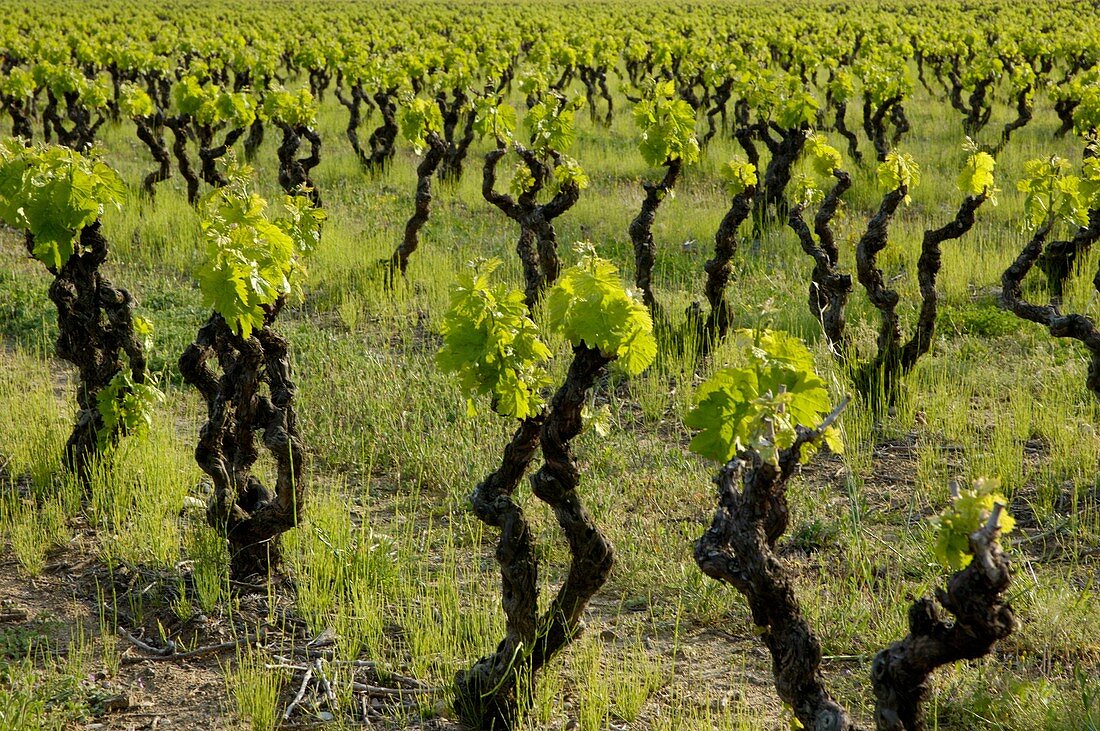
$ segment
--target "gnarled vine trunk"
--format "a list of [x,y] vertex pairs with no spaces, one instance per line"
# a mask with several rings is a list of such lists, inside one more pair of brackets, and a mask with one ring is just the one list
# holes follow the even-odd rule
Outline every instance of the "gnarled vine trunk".
[[[104,423],[98,408],[99,395],[123,369],[128,367],[132,380],[139,385],[146,381],[146,363],[144,349],[133,328],[134,298],[124,289],[115,287],[100,270],[108,254],[108,244],[97,221],[81,231],[78,252],[73,254],[60,269],[49,268],[54,277],[49,289],[49,297],[57,309],[59,334],[55,346],[57,356],[73,364],[78,370],[77,402],[78,410],[76,423],[65,446],[64,464],[86,482],[91,463],[100,452],[101,444],[113,444],[123,432],[120,426],[111,434],[103,435]],[[26,234],[26,247],[33,257],[34,237]]]
[[[294,405],[295,387],[291,379],[286,341],[271,328],[284,301],[280,300],[268,310],[263,327],[245,338],[232,331],[221,316],[213,312],[178,361],[184,380],[198,390],[207,406],[207,420],[201,429],[195,455],[197,463],[213,482],[214,494],[207,511],[208,522],[228,539],[231,577],[241,581],[256,577],[266,578],[280,565],[280,535],[298,524],[305,505],[304,463],[305,455],[297,426]],[[273,456],[276,466],[276,480],[273,491],[264,486],[251,470],[260,455],[257,434],[262,432],[262,445]]]
[[[581,632],[581,617],[590,599],[607,580],[614,559],[611,545],[592,520],[578,494],[580,475],[570,444],[583,428],[581,412],[589,390],[596,384],[611,360],[583,344],[574,348],[574,357],[565,380],[553,398],[548,414],[523,421],[505,452],[501,467],[476,488],[471,500],[480,519],[502,530],[496,556],[501,565],[504,606],[507,617],[506,635],[493,654],[480,659],[473,667],[457,676],[455,683],[456,708],[473,728],[499,731],[515,728],[523,710],[529,707],[535,674]],[[530,526],[512,495],[540,443],[545,464],[531,477],[533,495],[550,506],[569,544],[571,561],[567,576],[545,612],[538,614],[538,562],[533,550]]]
[[682,160],[678,158],[665,162],[666,172],[660,182],[647,181],[642,184],[645,194],[640,212],[629,225],[629,232],[633,245],[635,256],[635,277],[636,285],[643,295],[643,301],[655,317],[659,314],[659,305],[653,292],[652,277],[656,253],[656,247],[652,232],[652,228],[657,210],[661,203],[674,187],[682,168]]
[[427,150],[423,159],[417,167],[417,184],[414,213],[407,221],[402,241],[392,255],[389,264],[389,285],[394,286],[394,272],[398,272],[405,278],[410,255],[418,248],[420,231],[429,218],[432,195],[431,187],[432,178],[446,153],[446,144],[434,131],[427,136]]
[[[838,417],[844,403],[814,429],[800,426],[794,446],[779,453],[777,464],[766,463],[756,451],[744,451],[722,469],[714,481],[718,487],[718,507],[710,527],[695,545],[695,560],[705,574],[736,589],[746,598],[753,618],[770,653],[776,690],[805,729],[856,730],[851,714],[830,695],[821,670],[822,651],[819,640],[802,613],[791,574],[773,549],[789,523],[786,486],[797,470],[802,449]],[[995,642],[1014,632],[1017,623],[1004,597],[1012,577],[1008,561],[997,543],[999,508],[986,525],[969,537],[973,563],[950,578],[946,589],[935,592],[940,605],[953,615],[953,622],[944,621],[935,602],[924,597],[909,607],[910,635],[877,654],[871,670],[876,699],[875,726],[880,731],[924,731],[922,708],[931,672],[944,665],[989,654]]]
[[517,245],[517,252],[521,260],[525,281],[525,300],[529,309],[533,311],[546,287],[555,283],[560,272],[560,259],[557,252],[557,240],[553,222],[573,206],[579,198],[580,188],[571,181],[563,184],[551,200],[544,204],[537,203],[537,197],[552,176],[552,166],[532,151],[519,144],[513,144],[514,148],[532,176],[532,184],[516,199],[495,190],[497,167],[507,148],[498,148],[487,153],[483,170],[483,197],[520,226],[520,235]]

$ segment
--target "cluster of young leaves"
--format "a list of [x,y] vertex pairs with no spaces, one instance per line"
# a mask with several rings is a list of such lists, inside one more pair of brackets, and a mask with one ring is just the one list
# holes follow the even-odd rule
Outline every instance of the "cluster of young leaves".
[[523,292],[517,289],[509,290],[504,284],[492,284],[491,277],[501,263],[499,259],[472,263],[451,288],[450,304],[440,327],[443,344],[437,355],[437,363],[442,371],[456,374],[463,390],[467,395],[467,413],[475,413],[474,398],[489,394],[492,409],[501,415],[522,419],[535,415],[544,403],[539,391],[550,383],[543,365],[552,353],[539,337],[539,329],[528,315]]
[[978,151],[969,156],[958,176],[957,183],[960,190],[967,195],[976,196],[986,195],[990,198],[990,202],[996,205],[996,200],[995,196],[998,190],[995,186],[994,172],[996,161],[988,152]]
[[700,147],[695,134],[695,112],[685,100],[675,98],[675,86],[670,80],[653,83],[633,109],[634,122],[640,131],[639,149],[646,163],[655,167],[680,158],[686,164],[692,164],[699,159]]
[[[990,518],[995,504],[1007,505],[1007,501],[1000,491],[1000,479],[983,477],[974,481],[972,489],[960,491],[943,513],[932,519],[937,531],[934,551],[936,558],[945,568],[955,571],[965,568],[972,560],[970,536],[986,524]],[[1015,522],[1006,510],[1002,510],[998,519],[998,526],[1002,534],[1008,534],[1013,530]]]
[[517,114],[515,108],[508,104],[503,102],[492,96],[484,96],[475,101],[475,112],[474,131],[482,138],[487,136],[501,142],[511,140],[517,125]]
[[758,182],[757,170],[752,163],[735,158],[728,161],[720,167],[719,173],[728,193],[733,198],[752,186],[756,186]]
[[1024,178],[1017,183],[1017,190],[1025,194],[1024,207],[1026,225],[1032,229],[1060,220],[1078,226],[1086,226],[1088,222],[1088,210],[1100,202],[1100,162],[1090,159],[1085,161],[1083,178],[1070,173],[1071,163],[1058,155],[1045,159],[1033,159],[1024,164]]
[[590,180],[577,160],[571,157],[561,154],[554,168],[553,175],[558,186],[564,186],[568,184],[574,185],[580,190],[584,190],[588,188],[590,184]]
[[25,100],[34,96],[37,89],[37,84],[31,71],[16,66],[6,74],[0,75],[0,93],[3,97],[19,101]]
[[787,129],[796,129],[808,126],[814,123],[819,105],[815,98],[806,90],[800,79],[792,76],[788,79],[776,112],[776,123],[781,127]]
[[829,144],[826,137],[819,133],[810,133],[807,138],[803,151],[803,159],[808,165],[808,173],[800,177],[796,182],[797,195],[796,199],[808,205],[823,198],[825,189],[833,182],[834,172],[842,167],[843,161],[841,153]]
[[[135,383],[128,368],[123,367],[97,395],[97,410],[101,417],[103,424],[97,435],[98,446],[102,450],[108,448],[112,436],[120,431],[131,436],[140,436],[147,433],[152,424],[155,406],[166,398],[151,374],[147,374],[144,383]],[[153,327],[151,322],[141,317],[133,317],[134,334],[142,340],[146,353],[152,348]]]
[[442,134],[443,128],[443,121],[441,112],[438,106],[434,101],[420,97],[413,97],[404,104],[399,115],[399,125],[402,136],[413,145],[416,154],[421,154],[427,145],[429,134]]
[[597,349],[606,357],[616,358],[627,375],[638,375],[656,358],[657,346],[653,333],[653,323],[647,308],[628,293],[620,281],[617,268],[610,262],[597,256],[590,250],[585,252],[578,264],[564,271],[547,295],[547,318],[551,328],[560,333],[574,345],[584,344]]
[[575,113],[582,103],[580,98],[563,99],[548,95],[542,98],[528,111],[523,123],[530,136],[530,144],[536,153],[543,154],[551,150],[565,153],[576,139],[575,124]]
[[200,204],[201,225],[206,239],[206,262],[199,268],[198,277],[205,304],[213,308],[235,332],[248,339],[253,329],[263,328],[266,310],[280,298],[291,294],[304,270],[299,259],[315,247],[325,215],[302,196],[287,196],[284,202],[285,215],[273,220],[267,213],[268,202],[250,189],[247,169],[231,171],[230,185],[213,190]]
[[895,151],[891,151],[877,169],[877,178],[884,191],[891,192],[904,186],[907,193],[903,201],[907,204],[911,201],[908,193],[920,183],[921,177],[920,167],[909,153],[902,153]]
[[149,94],[134,83],[126,82],[120,88],[119,107],[123,114],[131,118],[140,118],[149,117],[155,114],[156,108]]
[[275,87],[267,92],[262,107],[264,115],[269,119],[277,122],[281,122],[292,127],[309,127],[315,123],[318,109],[312,94],[308,89],[302,88],[296,94],[281,87]]
[[200,125],[211,127],[224,125],[235,129],[249,126],[255,121],[256,111],[252,97],[247,92],[228,92],[209,82],[203,83],[194,75],[184,75],[173,87],[171,94],[173,105],[180,115],[191,117]]
[[1074,132],[1082,136],[1087,136],[1100,134],[1100,81],[1083,87],[1078,98],[1078,103],[1073,113]]
[[[727,367],[718,371],[699,388],[695,406],[685,419],[686,426],[700,430],[690,443],[691,451],[725,464],[742,451],[755,451],[768,463],[778,465],[779,453],[794,444],[798,426],[815,428],[832,408],[827,387],[814,371],[812,355],[801,340],[780,331],[766,330],[737,330],[734,339],[746,355],[747,363],[744,367]],[[832,451],[839,453],[844,449],[837,429],[829,426],[822,437]],[[814,445],[808,444],[801,454],[802,462],[807,461],[815,451]]]
[[81,230],[98,220],[108,205],[120,206],[125,196],[125,188],[117,173],[94,155],[85,156],[68,148],[59,146],[25,146],[20,140],[10,139],[0,144],[0,219],[9,226],[29,232],[34,238],[33,255],[53,270],[60,269],[78,249]]

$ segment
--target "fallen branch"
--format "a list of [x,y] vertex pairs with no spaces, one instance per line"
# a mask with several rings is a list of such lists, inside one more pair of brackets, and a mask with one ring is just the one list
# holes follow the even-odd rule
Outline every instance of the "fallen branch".
[[262,642],[266,637],[266,628],[262,628],[254,634],[243,637],[237,640],[197,648],[193,650],[182,652],[177,652],[175,643],[171,640],[166,648],[158,649],[140,640],[119,626],[118,635],[130,642],[143,651],[153,653],[149,656],[126,656],[122,658],[122,664],[131,664],[146,661],[171,660],[188,660],[251,646]]

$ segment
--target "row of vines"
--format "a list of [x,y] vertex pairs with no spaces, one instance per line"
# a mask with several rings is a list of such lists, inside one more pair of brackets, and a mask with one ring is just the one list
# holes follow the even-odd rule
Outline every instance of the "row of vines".
[[[201,223],[205,261],[195,275],[208,315],[178,358],[178,372],[207,408],[194,457],[214,487],[206,519],[224,538],[234,579],[264,582],[280,570],[279,538],[307,515],[308,446],[299,431],[289,343],[279,330],[280,315],[306,294],[308,256],[324,242],[327,192],[312,177],[324,155],[352,154],[367,177],[401,162],[400,143],[417,155],[413,208],[390,258],[363,264],[385,271],[380,287],[409,287],[434,196],[480,169],[482,197],[515,229],[522,288],[499,281],[500,260],[476,260],[455,284],[440,326],[439,370],[453,374],[473,410],[485,405],[515,427],[495,470],[471,489],[470,508],[496,533],[506,631],[497,648],[454,678],[454,708],[475,728],[515,728],[532,699],[538,673],[580,634],[586,607],[609,578],[615,552],[588,510],[575,442],[589,394],[615,379],[633,379],[669,352],[689,350],[702,362],[731,341],[744,358],[701,384],[686,424],[696,432],[689,449],[716,464],[717,512],[694,549],[700,571],[742,593],[772,657],[776,691],[805,729],[855,729],[854,717],[830,695],[823,677],[820,642],[803,613],[775,544],[788,529],[787,484],[817,450],[844,450],[836,425],[851,397],[826,387],[804,342],[778,330],[746,329],[728,300],[739,246],[789,226],[813,267],[805,298],[848,392],[885,414],[902,397],[905,378],[936,343],[942,245],[966,237],[980,215],[1010,188],[1023,197],[1027,231],[998,285],[1003,308],[1088,350],[1087,387],[1100,399],[1100,329],[1089,316],[1062,311],[1064,290],[1100,233],[1100,49],[1093,12],[1071,3],[1013,8],[979,4],[963,18],[955,3],[883,4],[872,12],[802,4],[764,24],[766,8],[660,5],[643,11],[598,3],[580,7],[400,5],[398,10],[322,4],[299,24],[298,8],[236,3],[217,10],[172,2],[142,6],[123,28],[108,21],[103,8],[64,3],[53,19],[34,7],[11,7],[0,27],[0,101],[11,132],[0,148],[0,217],[52,278],[48,294],[57,311],[56,355],[77,368],[77,418],[60,462],[81,479],[152,422],[163,387],[147,369],[155,329],[131,294],[104,274],[111,249],[100,222],[132,197],[154,198],[178,175]],[[877,729],[924,729],[928,678],[940,666],[982,656],[1019,626],[1008,601],[1012,571],[999,540],[1014,524],[995,478],[959,488],[938,519],[937,554],[950,574],[942,590],[911,604],[908,635],[877,653],[871,666]],[[905,151],[911,95],[917,84],[945,104],[970,140],[959,161],[957,205],[922,232],[914,323],[880,265],[896,215],[921,194],[921,164]],[[579,133],[609,128],[627,115],[649,175],[640,184],[641,205],[622,237],[633,245],[633,282],[590,244],[563,252],[555,229],[592,183],[571,150]],[[654,227],[662,205],[718,138],[735,141],[741,154],[721,164],[728,209],[715,233],[698,302],[678,313],[662,301]],[[1020,181],[998,181],[998,159],[1039,106],[1050,104],[1062,125],[1054,134],[1079,137],[1080,164],[1054,156],[1032,159]],[[570,563],[554,596],[540,599],[533,529],[515,492],[524,479],[553,513],[568,544]],[[878,200],[854,245],[854,272],[846,268],[836,230],[856,170],[874,171]],[[105,126],[131,129],[150,168],[139,189],[129,192],[96,143]],[[876,312],[874,347],[865,353],[851,333],[853,278]],[[271,134],[277,135],[278,202],[260,197],[253,171]],[[344,139],[321,139],[316,117],[330,95],[344,112]],[[269,485],[254,467],[263,452],[277,465]],[[999,129],[989,124],[996,102],[1015,111]],[[564,372],[548,364],[565,355]]]

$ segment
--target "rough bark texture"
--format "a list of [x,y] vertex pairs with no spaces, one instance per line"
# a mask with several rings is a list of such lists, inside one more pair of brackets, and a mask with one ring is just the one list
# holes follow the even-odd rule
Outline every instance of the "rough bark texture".
[[180,173],[186,181],[187,196],[189,204],[194,205],[198,202],[200,181],[192,166],[187,150],[187,145],[189,134],[189,128],[183,119],[176,117],[167,119],[165,123],[173,132],[174,139],[173,148],[173,153],[176,159]]
[[[839,416],[843,403],[813,430],[801,426],[794,446],[780,453],[777,466],[764,462],[756,452],[744,451],[720,471],[716,479],[719,505],[711,525],[695,545],[695,560],[705,574],[732,586],[744,596],[772,658],[776,691],[806,729],[817,731],[848,731],[856,728],[848,711],[829,695],[821,670],[821,646],[801,611],[790,576],[773,548],[789,523],[786,486],[797,470],[801,450]],[[1011,578],[1010,568],[996,541],[998,508],[985,526],[970,536],[974,562],[951,577],[946,589],[935,592],[939,603],[955,617],[952,623],[945,622],[932,599],[922,598],[909,607],[910,635],[877,654],[871,670],[876,697],[876,725],[879,731],[924,731],[922,708],[929,675],[939,666],[988,654],[995,642],[1013,632],[1017,623],[1003,597]]]
[[989,197],[984,195],[969,196],[964,199],[954,219],[940,228],[927,230],[923,234],[921,254],[918,260],[917,269],[918,283],[921,295],[921,306],[913,335],[902,348],[900,355],[900,374],[904,375],[911,371],[920,357],[926,354],[930,349],[934,338],[939,299],[936,290],[936,280],[941,267],[941,245],[946,241],[962,238],[973,227],[978,209]]
[[33,127],[30,101],[16,98],[6,95],[0,95],[0,101],[12,119],[12,136],[21,138],[28,142],[33,140]]
[[163,134],[164,125],[163,118],[157,113],[149,117],[139,117],[134,120],[137,128],[137,136],[149,149],[155,161],[158,165],[157,169],[149,173],[143,180],[142,188],[144,193],[151,198],[155,198],[155,184],[171,178],[171,159]]
[[417,167],[417,185],[414,214],[407,221],[402,241],[393,254],[390,261],[390,285],[393,286],[394,272],[398,272],[405,278],[409,259],[419,244],[419,233],[429,218],[432,195],[431,187],[432,179],[446,152],[446,145],[435,132],[428,134],[427,143],[428,147],[422,160]]
[[580,190],[574,183],[566,183],[546,204],[538,204],[537,197],[552,177],[554,157],[548,161],[541,159],[532,151],[519,144],[512,144],[533,178],[532,186],[516,199],[507,194],[496,191],[496,169],[507,148],[497,148],[486,155],[483,171],[482,196],[520,226],[520,235],[517,245],[517,253],[521,260],[525,281],[525,296],[527,307],[533,311],[546,287],[553,284],[560,273],[560,259],[557,252],[557,241],[553,221],[572,207],[579,198]]
[[871,99],[865,96],[863,107],[863,124],[864,130],[875,149],[878,162],[884,162],[889,150],[886,134],[886,119],[892,108],[902,102],[902,96],[896,96],[886,100],[872,111],[873,105]]
[[815,263],[809,289],[809,307],[811,312],[820,323],[834,356],[843,358],[846,350],[844,310],[852,289],[851,276],[838,270],[839,254],[831,224],[836,213],[842,196],[851,186],[851,178],[847,172],[838,169],[833,172],[837,182],[826,195],[814,219],[813,234],[802,217],[806,205],[800,204],[792,208],[788,220],[789,225],[797,235],[804,251],[813,258]]
[[654,316],[658,314],[659,306],[652,288],[652,276],[656,252],[656,246],[651,230],[658,207],[675,185],[682,168],[682,161],[678,158],[666,162],[666,172],[660,182],[647,181],[643,183],[645,194],[640,212],[629,225],[629,232],[634,248],[636,269],[635,278],[636,284],[643,295],[643,300]]
[[[1022,291],[1023,280],[1039,259],[1048,236],[1053,226],[1053,221],[1049,221],[1035,232],[1031,240],[1002,276],[1001,305],[1021,318],[1045,326],[1053,336],[1070,338],[1080,341],[1088,350],[1091,357],[1085,384],[1096,398],[1100,399],[1100,331],[1089,317],[1079,314],[1062,314],[1059,305],[1055,302],[1045,305],[1034,304],[1024,299]],[[1094,279],[1094,286],[1100,293],[1100,272]]]
[[500,530],[496,558],[501,567],[502,585],[502,603],[506,617],[506,635],[493,654],[480,659],[473,667],[459,674],[455,681],[456,706],[465,718],[486,728],[512,728],[517,720],[517,711],[530,702],[531,679],[528,665],[519,660],[534,647],[538,622],[538,561],[535,555],[531,527],[513,495],[538,450],[544,415],[523,420],[506,448],[499,468],[477,486],[470,498],[473,509],[480,520]]
[[[208,507],[208,522],[225,535],[229,544],[231,577],[241,581],[256,577],[266,578],[280,565],[279,536],[297,524],[305,504],[304,453],[297,427],[293,402],[296,388],[291,380],[286,341],[271,328],[282,305],[281,299],[267,312],[264,327],[245,339],[234,333],[219,314],[213,313],[178,361],[184,380],[199,391],[207,405],[207,422],[202,426],[195,454],[199,466],[213,481],[214,495]],[[271,453],[277,468],[274,491],[267,489],[251,471],[260,454],[255,435],[262,432],[262,445]]]
[[464,89],[455,89],[449,103],[445,92],[440,92],[437,96],[436,100],[441,112],[444,124],[443,137],[446,147],[438,172],[440,179],[452,183],[460,181],[463,170],[463,164],[469,147],[476,136],[474,130],[475,115],[467,108],[468,97]]
[[926,725],[922,706],[928,694],[928,679],[936,668],[963,660],[977,659],[988,654],[996,642],[1008,636],[1019,627],[1012,610],[1003,597],[1011,582],[1011,566],[997,542],[999,510],[995,510],[987,524],[970,536],[971,564],[951,577],[945,589],[936,589],[936,601],[953,616],[950,621],[945,619],[935,601],[930,598],[922,598],[911,605],[908,613],[909,635],[879,652],[872,663],[871,674],[876,698],[875,721],[878,731],[921,731]]
[[761,636],[772,657],[776,689],[780,698],[792,707],[796,717],[807,729],[845,731],[855,728],[847,712],[829,695],[820,670],[821,644],[803,616],[787,571],[773,550],[776,541],[785,532],[789,519],[786,492],[787,480],[796,473],[802,448],[818,434],[818,430],[801,429],[795,445],[781,453],[778,466],[764,462],[756,452],[743,452],[720,471],[716,480],[719,505],[710,527],[695,544],[695,560],[705,575],[732,586],[746,598],[755,624],[762,630]]
[[1013,133],[1027,125],[1033,119],[1033,107],[1031,99],[1032,85],[1018,91],[1016,95],[1016,117],[1004,125],[1000,140],[993,148],[992,153],[995,157],[1002,151],[1009,141]]
[[1064,292],[1065,285],[1079,257],[1085,254],[1100,237],[1100,209],[1089,210],[1089,222],[1087,226],[1079,227],[1070,239],[1051,242],[1040,255],[1038,266],[1046,275],[1049,288],[1052,294],[1052,301],[1057,304],[1061,302]]
[[836,105],[836,109],[834,119],[834,129],[847,140],[849,156],[858,164],[862,164],[862,154],[858,147],[858,137],[847,126],[845,120],[847,109],[847,104],[841,103]]
[[945,241],[960,238],[973,226],[977,210],[988,196],[968,196],[952,221],[940,228],[926,231],[922,243],[922,252],[918,262],[918,281],[921,293],[921,307],[914,332],[909,341],[903,344],[900,322],[897,312],[899,294],[886,285],[882,271],[877,266],[877,256],[887,244],[889,223],[897,207],[907,194],[904,186],[884,197],[878,213],[871,221],[856,250],[857,275],[871,302],[880,313],[880,324],[875,357],[855,367],[853,375],[857,388],[877,406],[890,406],[896,397],[900,379],[913,369],[918,359],[931,348],[939,302],[935,286],[941,263],[940,245]]
[[229,182],[217,168],[217,161],[226,155],[231,147],[242,137],[248,128],[238,128],[228,131],[220,143],[215,142],[216,129],[205,125],[197,125],[197,131],[196,138],[199,144],[200,175],[203,180],[213,187],[222,187]]
[[805,126],[794,129],[783,128],[773,124],[769,127],[779,135],[778,141],[772,138],[768,127],[760,127],[759,132],[761,139],[769,149],[771,156],[765,170],[761,192],[754,200],[754,218],[758,228],[766,221],[770,211],[780,220],[785,219],[789,209],[789,204],[786,197],[786,189],[791,177],[793,166],[800,156],[809,133],[809,128]]
[[246,160],[251,162],[256,156],[263,142],[265,135],[265,126],[263,120],[258,114],[249,128],[248,134],[245,138],[243,145]]
[[96,119],[92,120],[92,111],[82,103],[78,92],[67,92],[61,95],[66,107],[64,119],[59,112],[60,101],[51,89],[47,89],[47,104],[43,111],[44,136],[47,142],[51,141],[51,131],[57,138],[57,143],[81,153],[86,153],[94,146],[96,133],[106,119],[105,114],[96,114]]
[[[98,221],[81,231],[79,252],[71,256],[60,269],[49,268],[55,278],[49,289],[49,297],[57,309],[59,334],[55,346],[56,356],[73,364],[79,371],[77,394],[78,411],[76,423],[65,447],[64,459],[66,466],[83,479],[87,479],[89,464],[99,452],[99,436],[104,427],[97,405],[98,395],[125,366],[125,355],[134,383],[144,383],[146,364],[142,343],[135,337],[133,326],[134,298],[124,289],[116,287],[99,271],[109,252]],[[26,240],[27,252],[33,252],[34,238],[28,234]],[[107,443],[113,443],[121,432],[108,435]]]
[[[303,187],[307,189],[305,193],[316,207],[322,206],[321,197],[310,175],[311,170],[320,163],[321,138],[316,131],[306,126],[294,126],[279,122],[277,124],[283,133],[283,140],[278,150],[279,166],[279,173],[278,177],[280,185],[287,194],[303,194]],[[310,143],[310,154],[305,157],[298,157],[298,151],[303,137]]]
[[[537,437],[533,431],[540,424],[524,421],[509,445],[501,468],[480,485],[472,498],[480,518],[503,529],[497,557],[501,561],[505,611],[508,617],[507,634],[494,653],[482,659],[455,680],[456,705],[469,725],[479,729],[513,729],[529,696],[535,674],[582,631],[581,617],[590,599],[606,581],[613,563],[612,547],[592,521],[577,492],[580,476],[570,444],[582,429],[581,413],[587,393],[604,373],[610,360],[597,351],[582,344],[574,348],[574,357],[563,385],[556,393]],[[545,612],[538,616],[537,560],[532,552],[529,524],[510,496],[540,439],[544,465],[530,478],[534,495],[551,507],[569,544],[571,561],[567,576]],[[516,685],[526,690],[521,698]]]
[[723,218],[715,235],[715,245],[714,256],[703,265],[707,275],[704,287],[705,295],[711,309],[706,319],[701,321],[702,328],[698,338],[701,354],[706,355],[727,335],[732,322],[732,309],[726,296],[726,288],[732,274],[731,261],[736,252],[738,243],[738,230],[742,222],[749,216],[756,193],[756,186],[750,186],[733,198],[730,208]]

